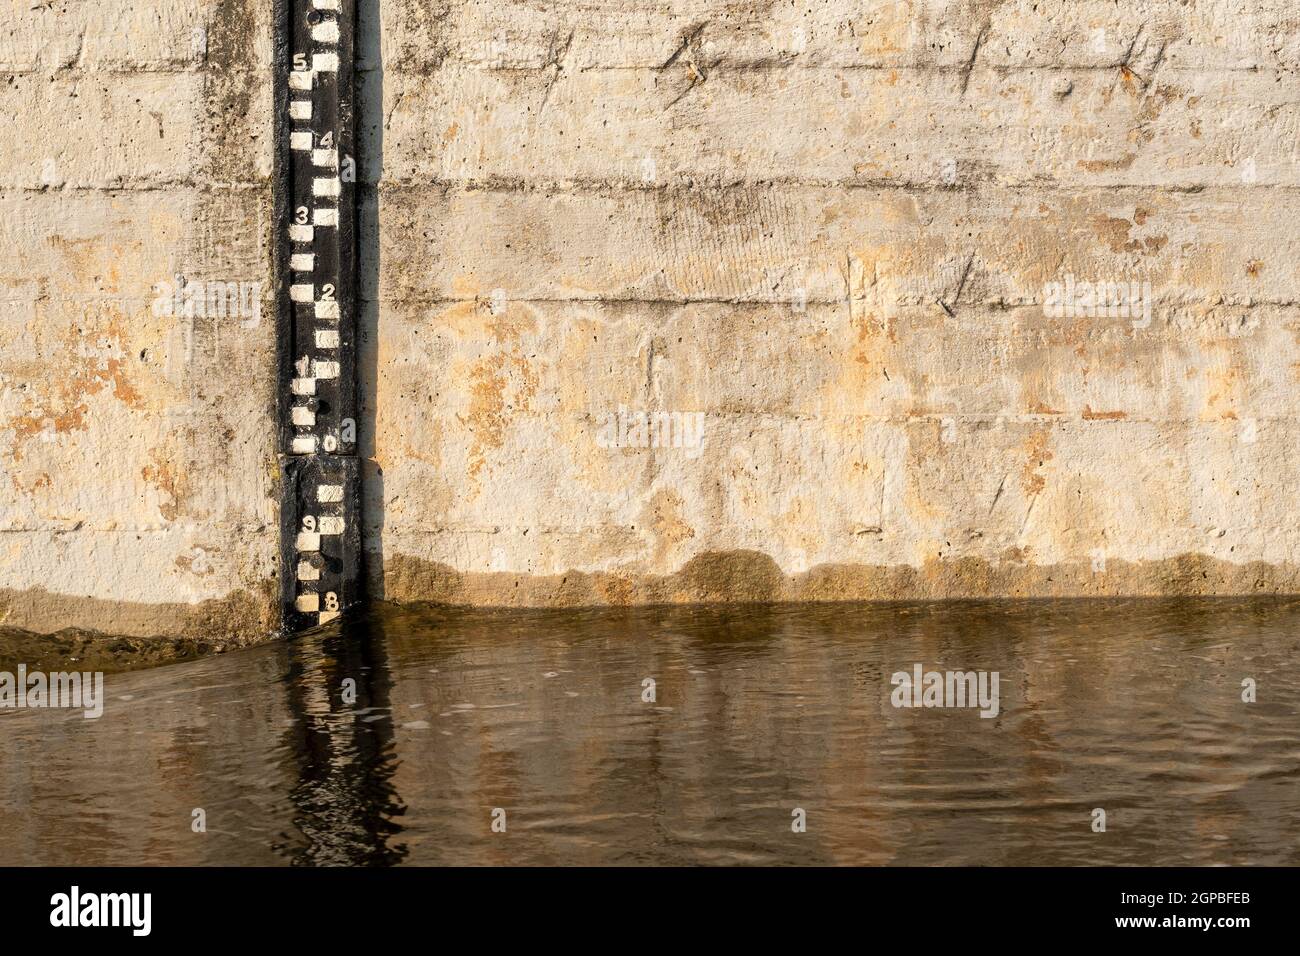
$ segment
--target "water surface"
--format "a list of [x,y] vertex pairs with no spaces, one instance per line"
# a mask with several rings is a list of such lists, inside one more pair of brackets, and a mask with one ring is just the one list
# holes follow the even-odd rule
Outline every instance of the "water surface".
[[[105,715],[89,721],[73,710],[0,710],[0,864],[1300,864],[1300,601],[1182,600],[979,602],[513,612],[377,607],[337,630],[193,662],[106,677]],[[889,675],[917,663],[929,670],[988,670],[1000,673],[1000,713],[983,720],[975,710],[895,709]],[[1257,681],[1258,702],[1242,703],[1244,678]],[[1106,809],[1106,833],[1092,832],[1092,809]],[[791,832],[795,808],[806,813],[807,832]],[[191,830],[196,807],[206,814],[206,833]],[[492,832],[496,810],[504,811],[506,832]],[[0,630],[0,669],[11,669]]]

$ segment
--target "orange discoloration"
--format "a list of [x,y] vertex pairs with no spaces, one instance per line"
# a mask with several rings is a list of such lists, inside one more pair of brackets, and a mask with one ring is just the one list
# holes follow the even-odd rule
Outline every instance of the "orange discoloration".
[[159,504],[159,511],[165,520],[173,521],[177,520],[182,493],[181,488],[182,483],[176,472],[172,462],[161,457],[155,451],[152,456],[152,462],[141,469],[141,477],[167,495],[169,500]]
[[[122,358],[101,360],[77,356],[73,360],[71,370],[61,368],[57,375],[38,381],[42,394],[29,402],[28,410],[8,421],[5,426],[13,431],[16,445],[48,430],[56,434],[82,430],[87,427],[88,399],[110,386],[116,398],[133,408],[143,407],[142,395],[126,380]],[[16,446],[13,452],[15,460],[21,460],[22,452]]]
[[656,563],[664,561],[681,543],[695,537],[695,530],[683,517],[684,501],[676,491],[660,488],[643,509],[640,520],[655,533],[654,556]]
[[460,298],[477,298],[481,293],[482,287],[472,275],[457,275],[452,278],[451,283],[453,293]]
[[1091,409],[1090,405],[1085,405],[1082,414],[1083,420],[1118,420],[1126,418],[1126,412],[1117,410],[1111,411],[1095,411]]
[[1149,255],[1159,252],[1168,242],[1167,235],[1131,238],[1131,231],[1135,225],[1142,225],[1151,212],[1140,208],[1135,213],[1132,221],[1123,218],[1101,215],[1093,217],[1092,221],[1095,233],[1115,252],[1134,252]]
[[1199,417],[1203,420],[1223,419],[1231,415],[1235,418],[1235,406],[1244,399],[1244,386],[1247,379],[1247,372],[1240,355],[1235,353],[1229,353],[1226,362],[1207,368],[1204,373],[1208,391],[1205,401],[1205,405]]
[[1046,479],[1038,470],[1054,457],[1049,448],[1048,430],[1044,428],[1035,431],[1024,445],[1028,457],[1021,469],[1021,484],[1026,496],[1030,497],[1040,492],[1046,486]]
[[[474,436],[469,463],[470,478],[478,478],[486,462],[486,451],[503,446],[506,429],[512,416],[518,412],[527,410],[537,387],[537,374],[526,359],[516,350],[512,352],[503,352],[477,362],[471,374],[469,411],[466,421]],[[513,383],[513,395],[508,391]]]
[[[71,317],[74,321],[57,335],[62,363],[43,367],[30,381],[22,412],[0,425],[14,432],[13,459],[22,460],[21,444],[42,433],[66,434],[87,428],[91,399],[108,388],[120,402],[136,410],[148,406],[139,389],[126,376],[130,320],[119,303],[86,302]],[[98,292],[117,292],[121,282],[119,261],[128,251],[118,246],[107,252],[91,240],[71,240],[56,235],[45,240],[60,251],[68,266],[68,274],[90,281]]]
[[1111,171],[1121,171],[1129,169],[1133,164],[1136,158],[1136,153],[1129,153],[1124,156],[1116,159],[1094,160],[1078,160],[1078,166],[1088,172],[1097,173]]

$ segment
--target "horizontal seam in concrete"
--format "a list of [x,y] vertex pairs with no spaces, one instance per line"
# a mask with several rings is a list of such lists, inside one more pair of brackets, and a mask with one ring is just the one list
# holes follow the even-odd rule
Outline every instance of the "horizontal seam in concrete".
[[[723,58],[710,69],[710,75],[732,73],[741,74],[757,72],[870,72],[972,75],[987,73],[1002,76],[1018,73],[1102,73],[1122,71],[1128,67],[1124,62],[1067,64],[1031,61],[1011,64],[981,64],[969,70],[965,63],[938,64],[840,63],[802,60],[798,57],[745,60],[726,58],[723,50]],[[456,67],[489,74],[549,75],[555,72],[555,63],[514,66],[488,66],[482,60],[447,58],[426,69],[361,64],[357,73],[382,73],[386,77],[408,76],[426,78]],[[1208,67],[1201,65],[1164,62],[1160,65],[1159,74],[1228,75],[1242,73],[1293,73],[1300,69],[1300,60],[1293,64],[1284,61],[1260,64]],[[663,65],[647,62],[625,64],[605,63],[577,66],[564,72],[579,73],[604,72],[642,72],[660,74],[664,72]]]
[[455,192],[574,194],[697,193],[729,190],[772,189],[878,190],[883,192],[916,191],[963,195],[985,192],[1028,192],[1057,193],[1073,198],[1094,193],[1145,191],[1152,193],[1223,193],[1235,195],[1257,189],[1288,191],[1300,190],[1300,183],[1206,184],[1187,184],[1074,182],[1056,179],[1034,178],[1011,182],[990,179],[973,181],[957,186],[938,185],[933,181],[796,179],[776,178],[709,181],[704,177],[682,177],[679,181],[645,184],[636,180],[536,179],[505,180],[495,179],[430,179],[426,181],[391,179],[359,181],[358,186],[365,191],[378,193],[421,190]]
[[247,525],[243,524],[229,524],[218,521],[209,523],[198,524],[190,523],[165,526],[154,526],[135,528],[104,528],[94,527],[54,528],[47,526],[31,527],[27,526],[11,527],[0,527],[0,534],[30,534],[35,533],[57,535],[86,534],[173,534],[179,531],[205,532],[215,529],[223,531],[247,533],[263,533],[271,527],[266,524]]
[[271,188],[270,180],[227,181],[184,179],[171,179],[160,177],[99,185],[64,184],[57,186],[0,186],[0,201],[10,195],[25,196],[44,194],[52,195],[92,193],[120,194],[133,193],[174,192],[179,196],[193,198],[197,192],[201,195],[205,192],[247,192],[266,191]]
[[[693,409],[713,418],[764,420],[816,424],[853,422],[898,425],[925,423],[941,424],[945,419],[957,422],[996,424],[1017,423],[1042,423],[1122,426],[1132,424],[1187,427],[1239,426],[1247,419],[1221,418],[1205,420],[1184,417],[1168,418],[1129,416],[1117,418],[1107,413],[1099,413],[1093,417],[1076,414],[1047,415],[1034,413],[998,412],[975,413],[956,411],[935,411],[910,415],[822,415],[812,411],[750,410],[723,406],[710,409],[701,407]],[[577,420],[592,420],[609,412],[607,408],[584,410],[515,410],[512,421],[563,418]],[[1282,423],[1287,425],[1296,424],[1292,418],[1280,416],[1248,416],[1257,425]],[[611,449],[632,457],[639,453],[657,450],[647,446]],[[648,414],[667,413],[666,408],[642,407]],[[456,417],[452,411],[443,417]],[[624,400],[624,405],[637,403]]]
[[[520,296],[507,295],[508,303],[526,305],[611,304],[681,306],[702,305],[749,306],[755,307],[792,306],[797,303],[809,306],[845,306],[848,300],[844,298],[773,299],[747,299],[720,297],[699,297],[677,298],[621,296],[559,297]],[[1199,307],[1252,310],[1258,308],[1300,308],[1300,299],[1267,300],[1253,297],[1249,304],[1226,301],[1206,306],[1203,297],[1154,299],[1153,304],[1176,308],[1192,308]],[[361,295],[357,301],[373,304],[392,304],[443,305],[482,304],[490,301],[490,295],[474,297],[454,297],[391,295],[376,298]],[[1038,309],[1043,308],[1043,303],[1034,301],[1013,303],[996,300],[982,301],[967,299],[960,304],[962,311],[974,308],[998,312]],[[934,307],[942,310],[937,301],[918,298],[908,300],[883,300],[871,297],[872,304],[914,309]],[[1081,317],[1128,324],[1124,317],[1099,316]],[[857,304],[866,300],[865,296],[854,296],[852,301]]]
[[[135,64],[120,61],[100,66],[37,66],[29,68],[0,68],[0,77],[45,77],[50,79],[85,76],[174,75],[210,74],[216,76],[262,77],[271,67],[270,62],[260,67],[230,69],[212,65],[211,61],[142,62]],[[802,62],[797,58],[753,61],[724,59],[713,65],[710,75],[733,73],[740,75],[757,72],[871,72],[909,74],[953,74],[960,77],[968,72],[965,64],[914,64]],[[360,74],[379,74],[387,78],[427,78],[459,68],[467,72],[509,76],[515,74],[546,76],[555,72],[554,63],[505,67],[485,65],[481,60],[449,58],[426,69],[360,64],[355,71]],[[1023,73],[1105,73],[1125,70],[1125,64],[1027,62],[1011,64],[987,64],[974,67],[971,75],[994,74],[1002,77]],[[1289,75],[1300,71],[1300,61],[1214,66],[1162,62],[1158,74],[1209,76],[1248,73]],[[569,73],[624,72],[664,73],[661,65],[648,62],[624,64],[591,64],[572,68]]]
[[[1221,191],[1236,194],[1253,191],[1300,191],[1300,183],[1186,184],[1083,182],[1037,178],[1008,182],[990,177],[955,186],[939,185],[933,180],[736,179],[723,182],[694,181],[685,177],[680,181],[644,185],[635,180],[528,180],[505,182],[473,179],[383,180],[358,180],[359,191],[374,193],[424,190],[465,193],[496,193],[566,195],[604,195],[650,193],[694,193],[756,189],[790,189],[901,192],[926,192],[961,195],[989,192],[1017,193],[1035,191],[1074,197],[1091,192],[1131,192],[1207,194]],[[10,195],[101,193],[143,193],[172,191],[192,197],[194,190],[252,192],[271,188],[270,179],[227,181],[153,177],[146,179],[90,185],[68,183],[57,186],[0,185],[0,200]]]

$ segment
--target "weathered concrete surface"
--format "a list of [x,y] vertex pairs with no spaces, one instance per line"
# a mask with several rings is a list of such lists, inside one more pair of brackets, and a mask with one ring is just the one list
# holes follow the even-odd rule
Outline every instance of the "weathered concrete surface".
[[[121,635],[175,637],[169,658],[264,638],[274,630],[273,578],[277,539],[273,412],[274,326],[270,293],[270,3],[262,0],[31,3],[5,0],[0,35],[0,250],[0,530],[0,625],[40,633],[76,627]],[[179,274],[189,283],[260,283],[259,308],[222,316],[162,314],[153,306],[162,286]],[[106,652],[94,638],[68,631],[53,641],[85,659]]]
[[[364,275],[370,307],[366,394],[373,412],[368,540],[375,588],[393,599],[512,605],[1018,595],[1250,593],[1300,590],[1300,531],[1289,516],[1300,482],[1296,396],[1300,377],[1300,153],[1300,13],[1283,0],[1050,4],[1010,1],[791,4],[736,0],[604,3],[392,0],[365,44],[372,260]],[[1151,316],[1044,314],[1046,285],[1071,280],[1149,283]],[[618,410],[704,415],[703,447],[608,447],[601,426]]]
[[[395,599],[514,605],[1012,595],[1300,592],[1300,531],[1292,517],[1300,470],[1300,146],[1300,15],[1290,0],[1037,3],[1033,0],[785,3],[772,0],[362,0],[363,420],[369,548],[376,593]],[[0,1],[0,475],[0,626],[50,633],[69,627],[172,639],[178,655],[255,640],[275,628],[276,515],[271,233],[270,0],[74,0],[56,5]],[[264,282],[261,318],[156,315],[153,298],[178,273],[191,282]],[[1044,314],[1045,287],[1066,280],[1149,283],[1150,318]],[[618,409],[703,418],[700,447],[609,447],[605,423]]]

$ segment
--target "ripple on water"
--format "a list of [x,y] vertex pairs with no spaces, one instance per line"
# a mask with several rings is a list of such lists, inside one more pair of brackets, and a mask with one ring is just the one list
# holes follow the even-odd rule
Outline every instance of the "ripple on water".
[[[1199,864],[1300,862],[1300,663],[1296,601],[1017,602],[620,609],[574,612],[375,608],[335,632],[160,669],[108,676],[105,715],[91,722],[66,711],[7,711],[0,741],[0,863],[631,863]],[[926,669],[995,670],[1001,675],[998,716],[984,719],[974,710],[894,709],[889,676],[919,663]],[[204,807],[210,829],[200,842],[187,825],[193,808]],[[1257,704],[1241,702],[1241,681],[1249,676],[1261,690]],[[490,813],[499,807],[510,820],[506,834],[492,833]],[[1093,834],[1090,813],[1107,810],[1107,833]],[[796,808],[807,816],[807,832],[790,828]],[[350,679],[357,696],[345,704],[342,688]]]

